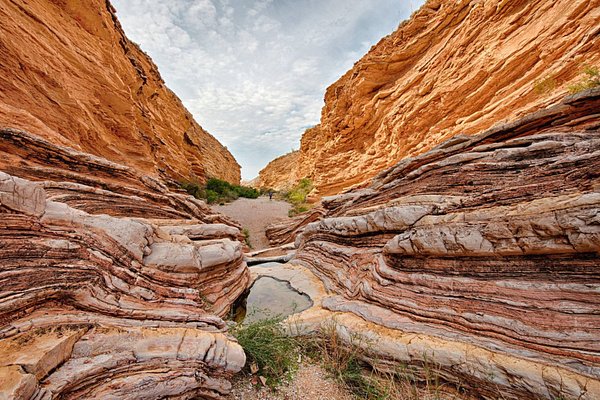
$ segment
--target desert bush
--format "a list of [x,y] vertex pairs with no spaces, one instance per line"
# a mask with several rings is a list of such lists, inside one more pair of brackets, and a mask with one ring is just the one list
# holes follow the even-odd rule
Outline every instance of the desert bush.
[[252,365],[258,367],[256,373],[266,378],[267,385],[274,387],[292,377],[298,366],[298,344],[296,339],[287,335],[281,325],[282,317],[273,317],[246,324],[240,324],[233,328],[232,332],[246,353],[247,358],[245,370],[252,373]]
[[234,185],[226,181],[216,178],[210,178],[204,185],[194,182],[186,181],[180,182],[180,187],[187,191],[191,195],[199,199],[205,200],[209,203],[222,203],[232,201],[240,197],[251,198],[257,198],[259,195],[259,191],[253,188],[239,185]]
[[585,90],[597,87],[600,87],[600,71],[598,67],[586,66],[582,72],[583,76],[578,82],[574,84],[569,86],[569,92],[573,94],[578,93]]
[[307,211],[312,207],[306,201],[308,195],[314,187],[311,180],[307,178],[303,178],[295,185],[291,188],[287,190],[282,191],[281,194],[284,200],[285,200],[292,204],[292,209],[287,213],[291,217]]

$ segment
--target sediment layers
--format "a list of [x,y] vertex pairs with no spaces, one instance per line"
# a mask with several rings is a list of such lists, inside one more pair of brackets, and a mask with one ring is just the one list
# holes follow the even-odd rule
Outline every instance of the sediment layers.
[[321,220],[307,224],[296,240],[298,248],[295,262],[307,266],[320,278],[331,293],[322,301],[323,308],[351,316],[338,318],[342,335],[353,332],[368,336],[375,344],[372,348],[392,369],[401,362],[435,365],[446,379],[486,398],[537,399],[565,398],[590,399],[600,398],[600,318],[597,311],[600,306],[600,106],[600,90],[596,89],[573,96],[554,106],[472,136],[457,136],[421,155],[407,159],[380,173],[369,187],[322,199],[326,214]]
[[243,257],[242,236],[238,226],[225,217],[214,213],[204,203],[182,192],[173,192],[159,179],[141,174],[132,168],[63,146],[59,146],[26,132],[4,128],[0,133],[0,226],[0,356],[0,398],[21,399],[50,399],[113,398],[135,399],[190,398],[221,398],[230,390],[229,378],[244,366],[244,351],[228,334],[223,319],[233,303],[249,286],[249,273]]
[[299,172],[297,166],[299,155],[299,151],[293,151],[273,160],[264,168],[260,171],[257,179],[252,182],[253,186],[259,188],[268,188],[276,190],[280,190],[290,188],[295,182],[299,181],[302,177]]
[[[583,68],[600,64],[599,35],[600,2],[580,0],[456,1],[429,0],[392,34],[384,38],[336,82],[327,89],[320,124],[304,133],[298,158],[286,168],[296,172],[283,174],[281,179],[310,177],[316,188],[314,195],[324,196],[339,193],[352,186],[361,184],[402,159],[420,154],[457,135],[473,135],[503,121],[512,120],[555,103],[565,96],[569,85],[580,80]],[[268,167],[261,175],[273,176]],[[287,184],[282,181],[270,185],[279,186]],[[277,170],[286,169],[278,164]]]
[[154,63],[140,48],[125,36],[110,2],[106,0],[92,0],[84,2],[73,0],[48,1],[9,0],[0,5],[0,128],[15,128],[28,131],[55,144],[64,145],[131,167],[147,175],[161,178],[166,181],[188,179],[203,181],[208,177],[218,177],[237,184],[240,180],[240,167],[226,148],[199,126],[174,93],[166,87]]

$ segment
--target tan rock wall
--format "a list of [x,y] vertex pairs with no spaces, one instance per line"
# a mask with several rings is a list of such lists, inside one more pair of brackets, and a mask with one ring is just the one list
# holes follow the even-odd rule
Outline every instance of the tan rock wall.
[[291,186],[295,182],[302,178],[298,169],[297,164],[299,156],[299,151],[294,151],[273,160],[264,168],[259,173],[258,180],[253,182],[253,187],[264,188],[271,188],[277,190],[281,190]]
[[[295,262],[308,267],[323,281],[329,292],[321,305],[329,311],[358,315],[361,328],[346,329],[370,338],[376,344],[368,350],[377,352],[391,370],[406,362],[419,365],[430,361],[448,382],[457,382],[479,398],[534,399],[597,399],[600,395],[600,321],[597,311],[600,305],[600,140],[600,88],[569,97],[557,105],[473,136],[457,136],[424,153],[404,160],[377,175],[369,187],[322,199],[324,216],[303,226],[298,219],[272,228],[273,240],[297,234]],[[347,318],[338,319],[343,331]]]

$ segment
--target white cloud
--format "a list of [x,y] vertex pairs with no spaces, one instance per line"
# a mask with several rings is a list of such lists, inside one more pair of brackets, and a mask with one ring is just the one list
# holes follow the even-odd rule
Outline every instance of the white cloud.
[[139,44],[153,58],[168,86],[178,95],[200,124],[230,149],[242,167],[243,178],[252,178],[272,159],[299,146],[299,139],[306,128],[318,123],[325,89],[382,37],[388,34],[421,3],[397,0],[170,0],[166,2],[151,0],[112,0],[127,35]]

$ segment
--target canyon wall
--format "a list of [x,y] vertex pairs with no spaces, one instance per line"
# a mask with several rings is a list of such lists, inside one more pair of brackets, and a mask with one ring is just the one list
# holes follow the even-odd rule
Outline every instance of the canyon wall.
[[117,19],[115,12],[108,0],[92,0],[84,2],[73,0],[7,0],[0,4],[0,127],[22,129],[55,143],[108,159],[165,180],[196,179],[202,181],[208,176],[221,178],[237,184],[240,180],[240,167],[226,148],[197,124],[178,98],[165,85],[156,67],[148,56],[134,43],[127,39]]
[[82,2],[70,0],[0,1],[0,258],[0,399],[159,399],[222,398],[231,390],[230,378],[245,365],[245,352],[228,332],[224,319],[236,299],[247,289],[251,278],[244,258],[240,226],[173,185],[180,179],[204,179],[211,175],[236,183],[240,180],[240,168],[228,151],[196,123],[177,98],[164,84],[153,62],[124,36],[109,2],[97,0]]
[[257,188],[270,188],[276,190],[280,190],[291,187],[293,183],[299,181],[302,177],[298,176],[298,170],[296,167],[299,156],[299,151],[293,151],[271,161],[268,165],[259,172],[258,178],[253,181],[252,185]]
[[[0,398],[20,400],[41,399],[84,399],[115,398],[124,399],[195,398],[220,399],[231,389],[229,379],[244,366],[245,356],[241,346],[226,333],[227,327],[222,319],[234,301],[249,285],[249,275],[243,255],[238,229],[224,224],[210,224],[190,219],[164,218],[178,210],[185,214],[185,208],[165,201],[163,219],[155,220],[92,214],[75,207],[79,204],[88,209],[102,198],[115,209],[126,210],[136,201],[138,210],[144,207],[145,199],[134,193],[112,192],[109,186],[99,189],[71,181],[32,182],[0,171]],[[156,215],[161,207],[157,204],[148,204],[148,215]],[[195,208],[190,198],[190,210]]]
[[286,231],[280,224],[271,231],[289,241],[290,231],[299,231],[295,263],[306,266],[323,281],[329,292],[319,306],[334,313],[340,334],[352,337],[352,333],[366,337],[367,352],[386,369],[397,372],[399,364],[434,368],[448,384],[484,399],[596,399],[600,397],[600,140],[600,87],[569,97],[554,106],[472,136],[459,135],[418,156],[407,158],[377,175],[368,187],[321,199],[323,217],[300,228],[295,220]]
[[[600,65],[599,38],[600,1],[596,0],[439,1],[430,0],[396,31],[379,42],[341,78],[327,89],[320,124],[303,134],[299,158],[289,169],[296,169],[293,177],[312,179],[320,196],[338,193],[351,186],[361,183],[404,158],[417,155],[458,134],[475,134],[503,120],[510,120],[554,103],[565,95],[570,84],[578,80],[584,67]],[[272,186],[284,185],[288,182],[278,182]]]

